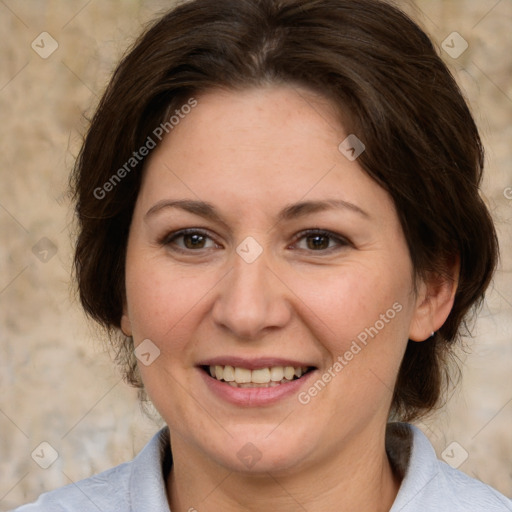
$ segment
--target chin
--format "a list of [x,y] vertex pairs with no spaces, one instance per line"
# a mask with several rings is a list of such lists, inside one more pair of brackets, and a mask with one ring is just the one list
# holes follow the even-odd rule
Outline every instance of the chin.
[[[270,434],[275,425],[270,429],[267,424],[264,428],[252,428],[241,429],[240,435],[235,435],[216,449],[210,456],[219,464],[223,466],[228,470],[251,475],[270,473],[276,474],[294,472],[300,467],[306,456],[305,445],[311,450],[312,444],[298,434],[296,429],[289,433],[284,427],[278,435],[277,431]],[[250,435],[252,430],[255,435]]]

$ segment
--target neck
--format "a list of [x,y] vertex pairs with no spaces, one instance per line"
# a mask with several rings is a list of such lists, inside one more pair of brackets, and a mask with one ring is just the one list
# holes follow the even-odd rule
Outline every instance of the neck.
[[227,512],[258,512],[262,510],[277,509],[283,512],[302,510],[317,512],[328,510],[365,510],[375,512],[389,512],[400,486],[400,478],[394,474],[385,449],[384,434],[378,442],[366,439],[362,436],[348,448],[303,469],[287,473],[270,472],[250,474],[231,471],[190,450],[174,437],[172,445],[174,464],[169,476],[167,486],[169,503],[172,512],[212,512],[220,510]]

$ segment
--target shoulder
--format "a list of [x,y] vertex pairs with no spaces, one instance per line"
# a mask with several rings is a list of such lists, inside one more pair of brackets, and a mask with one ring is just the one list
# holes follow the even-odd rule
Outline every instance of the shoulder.
[[165,453],[169,449],[169,437],[167,429],[163,429],[155,435],[134,460],[122,464],[99,474],[53,491],[42,494],[36,502],[19,507],[11,512],[69,512],[79,510],[83,512],[122,512],[141,509],[137,505],[138,501],[153,505],[149,509],[158,512],[169,512],[165,491],[165,485],[162,468]]
[[14,512],[67,512],[73,510],[78,510],[86,512],[93,511],[114,512],[113,504],[116,504],[118,512],[130,510],[128,500],[129,495],[128,486],[133,462],[128,462],[86,479],[66,486],[59,489],[42,494],[36,502],[17,508]]
[[[404,477],[398,495],[390,512],[429,511],[466,512],[470,510],[474,512],[503,512],[512,511],[512,501],[491,487],[473,478],[437,459],[435,452],[430,442],[418,428],[411,425],[401,424],[395,428],[400,432],[398,438],[402,441],[408,437],[410,441],[410,446],[405,445],[404,450],[410,452],[404,473]],[[404,437],[404,430],[408,430],[410,435]]]

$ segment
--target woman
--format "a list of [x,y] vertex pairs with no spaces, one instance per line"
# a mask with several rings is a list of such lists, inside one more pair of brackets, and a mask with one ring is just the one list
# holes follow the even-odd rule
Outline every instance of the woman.
[[378,0],[192,0],[171,11],[146,32],[120,64],[98,108],[76,165],[73,182],[80,228],[74,261],[84,310],[119,337],[119,353],[127,380],[147,394],[167,425],[133,461],[74,485],[41,496],[37,503],[17,510],[186,511],[248,510],[483,511],[512,511],[512,502],[493,489],[438,461],[426,436],[406,422],[422,417],[441,403],[449,375],[449,357],[468,313],[480,302],[496,265],[497,245],[493,224],[479,194],[484,155],[477,129],[456,84],[425,34],[399,10]]

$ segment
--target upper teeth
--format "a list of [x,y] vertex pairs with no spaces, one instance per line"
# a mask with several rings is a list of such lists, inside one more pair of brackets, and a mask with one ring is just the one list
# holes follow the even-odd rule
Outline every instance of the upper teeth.
[[300,367],[284,366],[269,367],[252,370],[244,368],[229,366],[230,365],[222,366],[217,365],[209,367],[211,376],[219,380],[223,380],[227,382],[235,382],[240,384],[247,383],[252,383],[263,384],[271,382],[279,382],[284,379],[292,381],[295,376],[299,378],[307,371],[308,367]]

